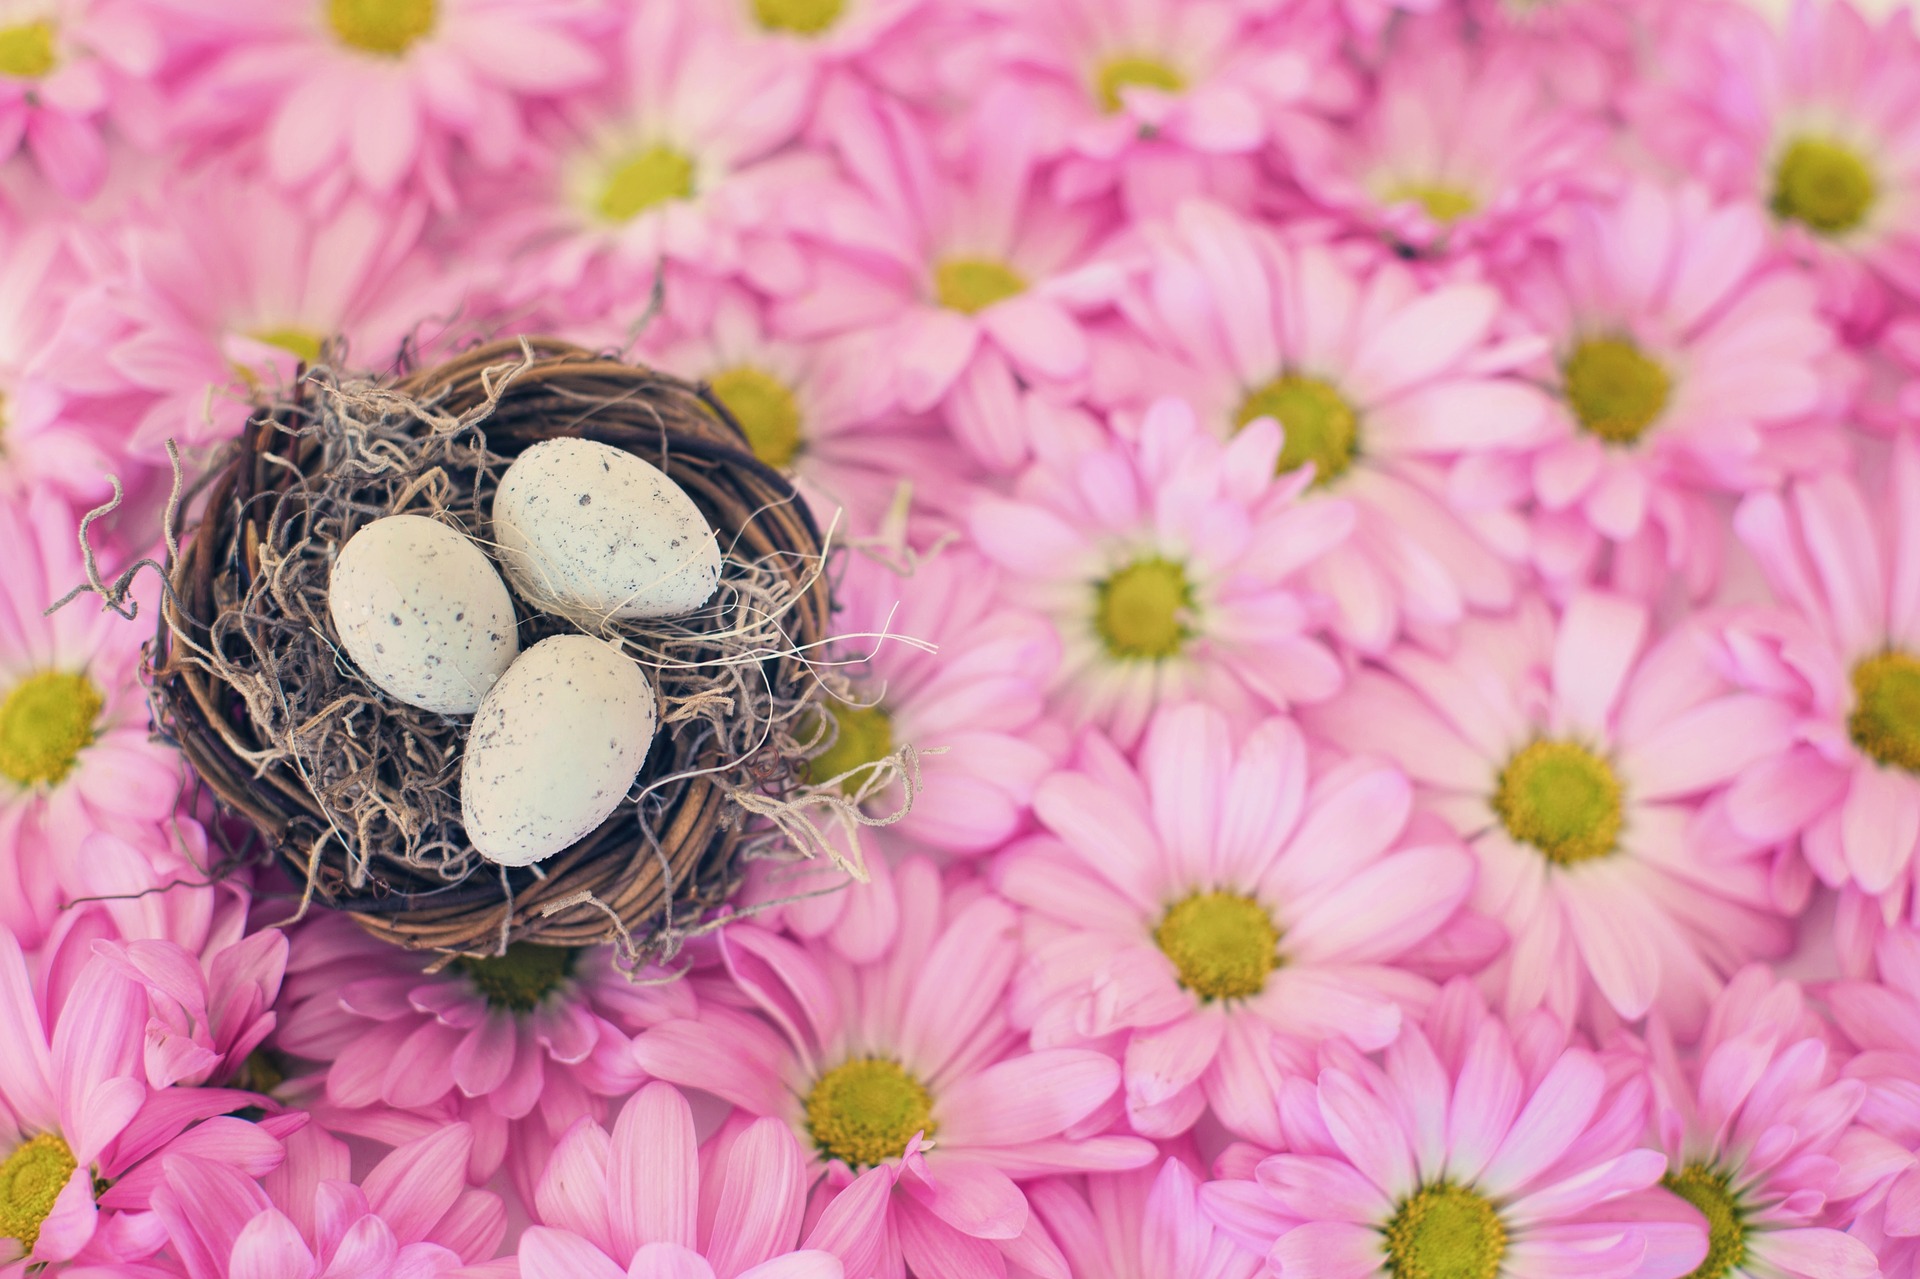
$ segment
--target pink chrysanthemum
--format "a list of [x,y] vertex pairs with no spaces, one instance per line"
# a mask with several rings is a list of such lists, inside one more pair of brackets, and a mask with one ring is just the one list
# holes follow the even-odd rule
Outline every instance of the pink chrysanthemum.
[[1836,474],[1800,481],[1785,492],[1749,496],[1734,517],[1736,531],[1759,561],[1777,597],[1792,614],[1752,616],[1727,628],[1724,638],[1726,665],[1741,682],[1774,698],[1796,718],[1795,731],[1732,791],[1729,813],[1734,825],[1758,840],[1776,841],[1795,837],[1816,874],[1829,885],[1853,884],[1879,899],[1889,922],[1909,906],[1920,839],[1920,570],[1920,443],[1908,434],[1893,443],[1885,486],[1871,493],[1849,476]]
[[1618,596],[1582,592],[1557,617],[1531,600],[1510,619],[1468,622],[1448,658],[1404,647],[1387,658],[1384,670],[1361,671],[1343,696],[1312,713],[1308,724],[1339,745],[1396,759],[1423,788],[1422,802],[1469,840],[1480,865],[1473,906],[1508,927],[1512,948],[1483,978],[1510,1016],[1544,1005],[1563,1020],[1639,1017],[1656,1006],[1683,1030],[1696,1026],[1723,977],[1751,958],[1781,954],[1792,935],[1771,899],[1768,852],[1730,830],[1719,798],[1744,767],[1782,752],[1791,740],[1793,714],[1765,697],[1731,691],[1714,676],[1704,636],[1683,626],[1646,648],[1650,616],[1643,605]]
[[1064,1254],[1073,1275],[1121,1279],[1251,1279],[1262,1270],[1262,1259],[1216,1228],[1201,1212],[1199,1175],[1178,1157],[1169,1157],[1162,1165],[1083,1179],[1055,1178],[1028,1187],[1029,1200]]
[[1468,982],[1450,983],[1424,1024],[1408,1023],[1379,1066],[1349,1049],[1330,1048],[1318,1079],[1278,1098],[1289,1130],[1289,1151],[1259,1161],[1252,1182],[1221,1180],[1201,1192],[1214,1218],[1242,1238],[1267,1250],[1268,1266],[1281,1279],[1307,1273],[1321,1279],[1388,1279],[1416,1275],[1546,1279],[1577,1274],[1586,1279],[1681,1279],[1708,1254],[1707,1232],[1680,1204],[1656,1190],[1667,1162],[1658,1151],[1634,1148],[1645,1120],[1648,1087],[1639,1073],[1612,1071],[1590,1051],[1566,1043],[1564,1030],[1540,1013],[1510,1029],[1487,1011]]
[[699,1018],[667,1022],[636,1037],[633,1052],[638,1065],[656,1077],[716,1094],[749,1115],[777,1117],[791,1126],[807,1150],[814,1209],[847,1192],[862,1169],[885,1168],[892,1187],[886,1206],[887,1231],[899,1244],[880,1260],[879,1279],[902,1279],[902,1264],[919,1274],[954,1274],[962,1260],[987,1274],[1010,1262],[1065,1276],[1017,1181],[1050,1173],[1131,1168],[1151,1160],[1153,1149],[1139,1138],[1102,1134],[1121,1076],[1106,1054],[1071,1047],[1028,1051],[1007,1020],[1003,996],[1018,957],[1013,910],[969,884],[944,892],[931,864],[915,857],[897,869],[901,921],[891,953],[870,964],[853,964],[829,952],[808,951],[764,928],[741,924],[722,935],[729,974],[754,1011],[741,1013],[703,995]]
[[1407,622],[1450,625],[1469,607],[1504,608],[1514,596],[1513,561],[1525,552],[1525,529],[1507,496],[1471,482],[1467,471],[1530,452],[1551,431],[1551,404],[1540,390],[1510,375],[1541,348],[1537,340],[1504,338],[1501,300],[1493,289],[1475,282],[1422,285],[1403,263],[1324,245],[1287,246],[1271,233],[1213,205],[1188,202],[1167,225],[1151,228],[1151,259],[1128,313],[1150,350],[1123,343],[1104,361],[1103,394],[1136,407],[1171,389],[1187,396],[1209,431],[1228,437],[1265,418],[1278,421],[1286,435],[1276,466],[1312,487],[1309,506],[1334,497],[1351,502],[1358,522],[1353,538],[1308,568],[1304,580],[1334,600],[1338,632],[1364,650],[1382,649]]
[[457,150],[496,170],[524,157],[527,106],[591,85],[605,69],[593,45],[609,18],[601,0],[263,0],[237,6],[220,0],[153,0],[170,15],[170,35],[202,51],[184,94],[181,125],[187,134],[220,140],[233,132],[258,149],[267,170],[281,185],[314,187],[327,199],[355,186],[385,197],[415,183],[444,205],[455,202],[447,166]]
[[75,540],[76,514],[48,492],[35,492],[23,502],[0,500],[0,547],[5,547],[6,571],[0,575],[0,885],[0,923],[29,945],[44,937],[62,903],[86,891],[75,887],[81,842],[92,831],[116,833],[143,847],[154,842],[157,827],[172,811],[181,788],[178,756],[150,739],[146,699],[138,677],[142,646],[152,631],[107,612],[91,597],[83,597],[50,617],[42,615],[47,605],[87,579]]
[[625,1279],[630,1275],[707,1279],[837,1279],[871,1274],[886,1243],[882,1217],[887,1189],[886,1170],[872,1168],[810,1223],[806,1221],[805,1156],[791,1130],[778,1119],[760,1119],[736,1132],[723,1132],[704,1156],[697,1146],[692,1110],[683,1096],[669,1084],[651,1083],[624,1105],[612,1133],[583,1119],[557,1145],[533,1204],[542,1224],[526,1230],[519,1244],[521,1279]]
[[1582,210],[1562,248],[1544,267],[1516,278],[1512,291],[1554,348],[1531,372],[1553,392],[1560,437],[1524,464],[1540,506],[1535,555],[1550,576],[1587,581],[1604,546],[1615,545],[1615,580],[1651,593],[1667,575],[1682,576],[1697,593],[1711,588],[1718,574],[1725,516],[1705,495],[1778,484],[1791,473],[1844,459],[1846,445],[1827,423],[1846,410],[1851,379],[1834,334],[1820,316],[1814,283],[1771,251],[1761,214],[1746,202],[1714,203],[1699,186],[1672,190],[1641,180],[1605,210]]
[[781,42],[807,58],[831,64],[857,58],[869,52],[910,19],[930,8],[926,0],[721,0],[715,7],[731,18],[733,30],[741,43],[757,38]]
[[1042,460],[1021,477],[1013,498],[985,498],[976,505],[969,527],[979,548],[1007,571],[1007,596],[1052,618],[1064,649],[1055,698],[1072,722],[1100,726],[1124,746],[1133,743],[1156,705],[1199,696],[1248,716],[1330,697],[1343,683],[1344,670],[1317,633],[1324,610],[1319,597],[1298,587],[1308,568],[1336,551],[1352,527],[1353,507],[1340,499],[1298,500],[1308,474],[1278,475],[1281,435],[1271,420],[1257,422],[1224,445],[1202,429],[1185,403],[1163,399],[1147,411],[1136,442],[1115,442]]
[[1341,1035],[1367,1049],[1381,1049],[1399,1033],[1403,1004],[1419,1009],[1434,993],[1430,983],[1393,965],[1448,924],[1473,887],[1473,860],[1448,833],[1409,833],[1413,787],[1394,768],[1355,762],[1309,776],[1306,743],[1289,721],[1269,719],[1237,743],[1221,711],[1189,705],[1160,712],[1143,740],[1137,773],[1101,738],[1087,740],[1079,769],[1047,779],[1036,798],[1037,815],[1058,838],[1025,840],[1003,856],[996,879],[1003,893],[1026,909],[1027,960],[1010,1007],[1040,1045],[1097,1041],[1123,1057],[1129,1121],[1137,1132],[1163,1138],[1189,1129],[1207,1107],[1233,1132],[1271,1147],[1281,1144],[1270,1095],[1279,1071],[1304,1069],[1305,1041]]
[[[1884,930],[1872,948],[1870,972],[1878,980],[1852,980],[1832,984],[1821,991],[1834,1022],[1857,1052],[1842,1068],[1843,1076],[1864,1085],[1856,1129],[1843,1136],[1835,1151],[1843,1183],[1870,1183],[1872,1190],[1849,1206],[1856,1219],[1849,1232],[1873,1249],[1886,1276],[1911,1276],[1920,1264],[1920,1140],[1920,934],[1908,927]],[[1831,1198],[1842,1198],[1843,1188],[1836,1186]]]
[[1853,3],[1794,0],[1783,31],[1744,5],[1699,6],[1663,46],[1662,73],[1647,85],[1638,115],[1646,142],[1685,172],[1705,178],[1725,192],[1765,204],[1795,249],[1821,264],[1832,303],[1855,324],[1872,325],[1885,310],[1873,276],[1920,298],[1920,43],[1907,13],[1897,11],[1872,24]]
[[1555,99],[1588,110],[1616,111],[1621,89],[1633,79],[1641,43],[1647,39],[1646,21],[1663,7],[1638,0],[1471,0],[1464,7],[1469,21],[1478,25],[1491,39],[1517,49],[1545,75]]
[[250,934],[201,958],[172,940],[148,939],[96,943],[97,952],[124,975],[144,988],[150,1008],[144,1039],[144,1061],[148,1083],[155,1088],[231,1081],[241,1074],[250,1054],[268,1037],[277,1022],[273,1006],[279,994],[289,949],[284,932],[269,929]]
[[159,33],[141,5],[105,0],[31,0],[9,6],[0,23],[0,160],[10,157],[23,145],[50,186],[68,198],[83,199],[95,194],[106,175],[108,154],[102,131],[118,92],[129,81],[145,80],[159,68],[162,47]]

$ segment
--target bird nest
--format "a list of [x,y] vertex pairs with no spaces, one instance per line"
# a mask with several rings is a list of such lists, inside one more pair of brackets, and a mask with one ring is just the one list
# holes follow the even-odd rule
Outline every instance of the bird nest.
[[[342,379],[323,367],[309,372],[285,399],[266,405],[213,472],[198,521],[175,546],[152,666],[156,717],[221,804],[247,821],[305,886],[305,900],[351,912],[370,932],[409,948],[501,955],[512,942],[571,947],[617,940],[633,955],[664,955],[736,886],[750,845],[791,840],[793,805],[848,788],[807,784],[806,761],[828,749],[834,728],[810,654],[826,641],[831,602],[820,531],[786,479],[756,459],[722,405],[692,384],[554,341],[494,343],[390,385]],[[461,831],[458,781],[468,721],[408,707],[377,689],[345,657],[325,603],[333,556],[358,528],[379,517],[413,512],[451,524],[490,549],[490,499],[504,467],[528,446],[556,436],[580,436],[628,450],[668,473],[705,513],[725,553],[720,590],[697,614],[668,621],[588,623],[645,667],[657,691],[660,728],[636,783],[615,813],[581,841],[535,866],[509,870],[479,858]],[[523,646],[579,626],[515,601]]]

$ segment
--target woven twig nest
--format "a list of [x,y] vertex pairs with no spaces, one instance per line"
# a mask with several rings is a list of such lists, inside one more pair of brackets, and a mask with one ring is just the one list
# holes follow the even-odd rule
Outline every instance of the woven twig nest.
[[[751,800],[794,792],[808,753],[818,753],[821,689],[803,655],[826,639],[831,604],[818,528],[786,479],[757,460],[723,407],[689,383],[551,340],[487,345],[386,388],[310,374],[286,401],[267,405],[213,475],[199,521],[182,537],[153,660],[155,711],[201,779],[227,809],[245,819],[306,886],[310,902],[350,912],[373,933],[409,948],[491,954],[516,941],[570,947],[619,940],[636,953],[658,953],[737,883]],[[365,521],[402,512],[430,513],[489,545],[489,497],[507,461],[537,441],[571,434],[624,448],[664,470],[696,501],[727,552],[716,603],[652,633],[618,635],[651,671],[663,724],[628,800],[593,833],[535,867],[507,871],[473,855],[459,831],[458,764],[465,723],[382,698],[347,662],[314,591],[338,547]],[[518,605],[523,646],[574,625]]]

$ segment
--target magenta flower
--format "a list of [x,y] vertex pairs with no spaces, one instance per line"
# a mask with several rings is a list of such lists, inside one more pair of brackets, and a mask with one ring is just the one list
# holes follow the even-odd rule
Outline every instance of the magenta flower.
[[884,1246],[883,1215],[889,1179],[884,1168],[868,1169],[812,1223],[803,1227],[806,1203],[805,1157],[792,1132],[779,1119],[762,1119],[718,1138],[704,1160],[697,1146],[692,1109],[671,1085],[653,1082],[624,1105],[612,1133],[583,1119],[557,1145],[534,1201],[540,1222],[520,1238],[519,1261],[521,1279],[625,1279],[629,1275],[703,1279],[830,1279],[870,1274]]
[[1029,1200],[1064,1254],[1072,1274],[1111,1279],[1252,1279],[1263,1270],[1262,1259],[1213,1225],[1202,1211],[1200,1177],[1179,1157],[1169,1157],[1161,1165],[1084,1179],[1055,1177],[1028,1187]]
[[108,155],[102,132],[113,107],[132,107],[123,94],[130,83],[148,80],[160,66],[161,37],[141,5],[107,0],[36,0],[32,3],[11,6],[0,24],[0,160],[11,156],[23,146],[48,184],[65,197],[84,200],[98,191],[106,175]]
[[1269,1268],[1281,1279],[1305,1273],[1324,1279],[1393,1279],[1413,1275],[1546,1279],[1577,1274],[1586,1279],[1680,1279],[1708,1256],[1708,1233],[1684,1207],[1657,1190],[1667,1162],[1658,1151],[1634,1148],[1647,1112],[1647,1085],[1637,1072],[1621,1074],[1586,1049],[1567,1045],[1563,1029],[1542,1014],[1524,1019],[1512,1030],[1486,1011],[1468,982],[1450,983],[1423,1024],[1409,1023],[1378,1065],[1350,1050],[1330,1052],[1316,1082],[1280,1096],[1289,1131],[1289,1151],[1259,1161],[1252,1181],[1220,1181],[1202,1189],[1203,1203],[1225,1228],[1266,1250]]
[[1341,499],[1299,500],[1309,475],[1276,475],[1282,440],[1272,421],[1258,422],[1226,444],[1216,442],[1181,401],[1162,400],[1148,409],[1135,442],[1110,441],[1076,450],[1064,447],[1023,474],[1012,498],[985,497],[975,506],[969,529],[981,551],[1005,569],[1007,599],[1048,616],[1059,632],[1063,656],[1055,687],[1055,703],[1073,723],[1098,725],[1124,746],[1136,740],[1155,706],[1198,696],[1247,716],[1329,697],[1342,685],[1344,671],[1317,631],[1325,610],[1321,598],[1301,585],[1312,565],[1336,552],[1352,527],[1353,508]]
[[[739,1011],[703,996],[699,1017],[669,1021],[637,1036],[632,1052],[637,1065],[656,1077],[716,1094],[748,1115],[778,1118],[791,1127],[808,1153],[806,1180],[814,1188],[811,1212],[855,1190],[859,1172],[882,1167],[891,1183],[884,1216],[900,1250],[882,1258],[880,1279],[902,1279],[902,1263],[918,1274],[951,1274],[962,1259],[990,1273],[1005,1262],[1039,1265],[1052,1253],[1017,1182],[1049,1173],[1135,1168],[1152,1158],[1152,1146],[1138,1138],[1104,1134],[1121,1071],[1106,1054],[1075,1048],[1028,1050],[1007,1020],[1004,991],[1018,958],[1013,910],[966,883],[944,893],[932,865],[916,857],[897,868],[901,922],[891,952],[872,963],[853,964],[828,951],[810,951],[753,924],[730,927],[722,937],[728,972],[752,1011]],[[1045,1264],[1044,1273],[1065,1275],[1058,1264]]]
[[1681,1029],[1696,1026],[1723,977],[1751,958],[1784,952],[1792,933],[1770,898],[1768,850],[1733,833],[1718,799],[1747,766],[1783,752],[1792,741],[1793,714],[1767,697],[1731,691],[1714,676],[1701,632],[1682,626],[1648,647],[1649,610],[1635,600],[1592,592],[1576,595],[1557,618],[1533,600],[1507,620],[1466,622],[1449,658],[1405,647],[1387,657],[1384,669],[1360,671],[1345,694],[1309,716],[1309,726],[1340,746],[1393,758],[1422,786],[1421,802],[1469,841],[1480,868],[1472,905],[1504,924],[1514,939],[1509,953],[1483,976],[1508,1016],[1544,1006],[1562,1020],[1636,1018],[1656,1006]]
[[1500,297],[1477,282],[1422,284],[1403,264],[1316,244],[1298,248],[1217,206],[1190,201],[1164,226],[1153,228],[1150,262],[1127,311],[1149,349],[1116,351],[1106,361],[1115,375],[1106,393],[1137,407],[1170,390],[1185,394],[1210,432],[1227,438],[1266,418],[1279,422],[1286,438],[1275,465],[1311,487],[1307,506],[1335,497],[1352,504],[1357,522],[1354,536],[1308,569],[1304,580],[1333,599],[1340,635],[1369,652],[1381,649],[1408,623],[1453,624],[1470,608],[1503,608],[1516,589],[1512,562],[1525,552],[1525,530],[1510,496],[1472,480],[1477,473],[1529,453],[1550,434],[1551,403],[1541,391],[1511,375],[1541,348],[1533,339],[1506,336]]
[[1029,957],[1010,1004],[1040,1046],[1102,1040],[1123,1057],[1128,1116],[1135,1131],[1160,1138],[1187,1130],[1208,1106],[1231,1131],[1270,1147],[1281,1144],[1271,1096],[1278,1074],[1304,1068],[1308,1041],[1340,1035],[1369,1050],[1384,1047],[1399,1033],[1403,1004],[1419,1009],[1433,996],[1432,984],[1393,965],[1448,924],[1473,887],[1473,860],[1450,835],[1409,832],[1413,788],[1397,769],[1358,761],[1309,774],[1306,744],[1290,722],[1270,719],[1236,742],[1223,713],[1209,706],[1161,710],[1141,745],[1137,772],[1100,738],[1085,742],[1080,768],[1047,779],[1036,798],[1037,815],[1058,838],[1025,840],[1003,856],[996,877],[1002,892],[1025,909]]

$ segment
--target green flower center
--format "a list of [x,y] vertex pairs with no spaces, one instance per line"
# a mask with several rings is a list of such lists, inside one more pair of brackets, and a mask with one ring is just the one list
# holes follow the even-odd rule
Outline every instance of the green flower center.
[[1744,1215],[1731,1188],[1728,1174],[1701,1163],[1690,1163],[1677,1173],[1669,1173],[1662,1178],[1662,1185],[1699,1210],[1706,1218],[1709,1231],[1709,1245],[1705,1259],[1684,1279],[1721,1279],[1744,1264],[1746,1257]]
[[844,0],[751,0],[755,18],[764,29],[804,35],[817,35],[833,26],[841,16],[844,8]]
[[1277,947],[1281,934],[1268,911],[1251,897],[1224,891],[1194,893],[1170,907],[1152,934],[1157,945],[1175,966],[1180,984],[1204,1000],[1243,999],[1261,993],[1269,975],[1280,964]]
[[1566,867],[1615,852],[1622,823],[1621,785],[1607,762],[1586,748],[1570,741],[1540,740],[1518,751],[1501,773],[1491,805],[1514,840],[1533,846],[1552,863]]
[[1134,561],[1096,586],[1095,629],[1114,658],[1155,660],[1177,656],[1192,633],[1185,622],[1194,604],[1192,587],[1181,564],[1154,556]]
[[1144,87],[1177,94],[1186,88],[1185,76],[1161,59],[1142,54],[1122,54],[1108,59],[1098,67],[1094,80],[1094,95],[1104,110],[1109,113],[1117,112],[1125,106],[1120,91],[1130,87]]
[[0,1236],[18,1240],[24,1252],[31,1253],[44,1223],[77,1165],[69,1145],[59,1136],[42,1133],[21,1144],[0,1166]]
[[95,722],[105,703],[100,691],[82,674],[49,671],[30,676],[17,685],[0,705],[0,773],[22,786],[56,785],[68,777],[81,751],[95,739]]
[[1564,366],[1565,394],[1581,427],[1610,444],[1636,443],[1667,406],[1672,385],[1669,373],[1631,342],[1616,336],[1586,339],[1573,349]]
[[43,19],[0,28],[0,74],[16,78],[29,79],[43,77],[53,69],[57,60],[55,41],[56,30],[53,24]]
[[1385,1228],[1388,1272],[1396,1279],[1495,1279],[1508,1244],[1507,1230],[1490,1202],[1472,1190],[1442,1182],[1423,1187],[1403,1203]]
[[837,728],[833,742],[827,749],[807,762],[803,769],[803,780],[824,782],[832,778],[844,776],[843,789],[857,790],[869,774],[853,772],[876,763],[892,754],[895,744],[890,716],[879,706],[853,706],[834,702],[828,712]]
[[624,223],[644,212],[671,201],[688,199],[694,194],[695,162],[686,152],[664,144],[656,144],[630,154],[611,169],[595,205],[597,213],[609,223]]
[[294,327],[273,327],[254,331],[249,335],[255,340],[290,353],[307,365],[319,364],[324,343],[323,336],[310,330]]
[[790,466],[802,447],[802,418],[795,395],[781,380],[769,373],[747,365],[719,371],[709,378],[709,388],[742,429],[755,456],[771,467],[782,470]]
[[932,1098],[926,1087],[897,1062],[875,1057],[850,1060],[823,1075],[808,1094],[804,1106],[808,1132],[823,1157],[842,1160],[853,1168],[871,1167],[902,1155],[915,1134],[933,1135],[938,1127],[931,1116]]
[[537,1007],[572,975],[578,952],[574,949],[517,942],[509,945],[504,955],[488,957],[459,956],[448,967],[467,976],[490,1006],[516,1012],[529,1012]]
[[1854,229],[1864,221],[1877,195],[1875,174],[1864,159],[1849,146],[1827,139],[1800,137],[1791,141],[1782,153],[1775,170],[1771,207],[1777,217],[1799,221],[1822,234],[1837,235]]
[[941,260],[935,267],[934,276],[936,297],[942,306],[972,316],[996,303],[1024,292],[1028,286],[1024,278],[1004,263],[982,258],[956,257]]
[[1235,427],[1243,427],[1260,417],[1273,417],[1283,428],[1284,441],[1277,472],[1288,473],[1310,462],[1315,466],[1315,487],[1328,485],[1350,470],[1358,451],[1358,422],[1355,410],[1329,382],[1312,377],[1288,373],[1250,391],[1234,414]]
[[1447,184],[1405,181],[1394,184],[1383,193],[1383,200],[1388,203],[1411,201],[1418,203],[1433,221],[1448,225],[1477,211],[1480,205],[1475,195],[1464,188]]
[[348,46],[370,53],[391,57],[402,56],[414,43],[432,33],[437,20],[437,0],[327,0],[327,18],[336,34]]
[[1852,739],[1861,751],[1877,762],[1920,774],[1920,658],[1904,652],[1886,652],[1867,658],[1856,665],[1851,675],[1855,693],[1855,707],[1847,723]]

